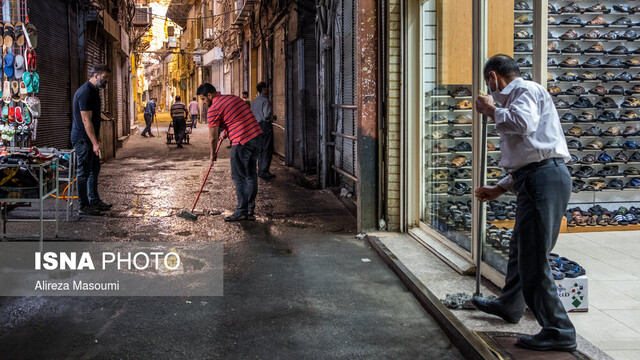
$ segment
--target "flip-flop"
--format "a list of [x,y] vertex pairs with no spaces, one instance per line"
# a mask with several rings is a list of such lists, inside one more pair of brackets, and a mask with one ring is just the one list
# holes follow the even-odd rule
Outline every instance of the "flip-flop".
[[14,58],[14,75],[17,80],[21,79],[25,71],[25,64],[24,57],[21,55],[16,55]]
[[25,101],[25,104],[28,106],[30,111],[33,118],[38,118],[40,115],[41,108],[40,101],[37,97],[33,96],[29,96]]
[[4,58],[4,71],[7,78],[11,79],[14,75],[14,57],[12,53],[7,53]]
[[3,86],[3,101],[7,104],[11,102],[11,83],[7,80],[5,80]]
[[16,45],[21,47],[25,45],[25,38],[23,30],[23,23],[18,21],[15,25],[15,37],[14,35]]
[[14,28],[12,24],[10,23],[5,23],[4,28],[3,34],[4,36],[4,43],[5,47],[10,48],[12,47],[14,38]]
[[13,80],[11,83],[11,88],[12,98],[15,102],[16,101],[20,100],[20,86],[18,81],[17,80]]
[[15,108],[12,106],[10,106],[8,112],[8,118],[10,123],[15,122]]
[[27,58],[26,63],[26,67],[27,71],[34,71],[36,70],[37,60],[37,56],[34,50],[29,48],[26,52],[26,56]]
[[15,115],[16,123],[20,124],[24,123],[23,122],[22,112],[20,107],[15,107]]
[[26,107],[25,107],[22,112],[22,115],[24,119],[25,124],[30,125],[32,120],[30,112],[28,108]]
[[7,105],[4,105],[3,109],[2,107],[1,117],[2,115],[2,120],[6,122],[8,119],[8,112],[9,110]]
[[32,74],[29,72],[25,72],[22,77],[22,80],[25,85],[26,89],[26,90],[28,93],[32,93],[33,92],[32,81]]
[[34,93],[38,93],[39,91],[39,77],[38,73],[34,72],[32,74],[32,88]]
[[20,81],[20,89],[19,93],[20,95],[20,99],[23,100],[28,96],[28,92],[25,85],[23,81]]
[[27,34],[32,49],[36,49],[37,47],[37,39],[38,35],[37,34],[37,30],[36,26],[32,23],[28,23],[26,26]]

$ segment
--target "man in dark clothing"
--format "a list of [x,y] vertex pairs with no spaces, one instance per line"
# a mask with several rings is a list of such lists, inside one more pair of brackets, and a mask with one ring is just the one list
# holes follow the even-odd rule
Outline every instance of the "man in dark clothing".
[[230,157],[232,179],[235,185],[238,204],[234,213],[226,217],[225,221],[255,220],[254,211],[258,187],[257,170],[256,172],[258,154],[261,141],[261,130],[249,106],[240,97],[233,95],[222,95],[216,92],[215,86],[205,82],[198,88],[197,93],[201,98],[208,109],[207,118],[209,130],[210,151],[211,155],[210,160],[212,164],[217,158],[215,151],[218,141],[218,132],[219,126],[226,131],[222,136],[228,135],[232,146]]
[[100,131],[101,113],[101,102],[99,89],[105,88],[110,72],[106,65],[100,64],[93,66],[90,72],[90,78],[76,92],[73,98],[73,118],[71,134],[71,140],[77,156],[77,173],[78,191],[80,206],[80,214],[99,215],[101,211],[110,209],[111,205],[104,203],[100,198],[98,192],[98,177],[100,170],[100,143],[98,139]]
[[272,114],[272,108],[267,96],[268,94],[267,84],[264,82],[260,82],[257,86],[258,95],[251,105],[252,111],[257,120],[262,132],[262,144],[258,158],[258,175],[261,179],[268,180],[276,176],[270,172],[270,166],[273,154],[274,145],[273,144],[273,127],[272,122],[276,120],[277,117]]
[[177,145],[178,148],[183,148],[182,143],[184,139],[185,135],[186,125],[186,118],[188,115],[188,110],[186,105],[181,102],[181,96],[177,95],[175,98],[176,102],[171,106],[170,110],[170,114],[172,118],[173,122],[174,132]]
[[151,132],[151,126],[153,122],[154,117],[156,114],[156,101],[155,103],[156,98],[151,98],[145,107],[144,116],[146,126],[141,135],[141,136],[146,137],[148,132],[150,138],[154,136]]

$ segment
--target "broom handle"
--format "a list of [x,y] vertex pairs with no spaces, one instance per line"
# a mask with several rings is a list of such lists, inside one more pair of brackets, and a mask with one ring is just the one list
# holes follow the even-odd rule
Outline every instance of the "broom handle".
[[[194,211],[200,196],[208,177],[213,166],[214,162],[212,162],[209,167],[204,179],[193,206],[191,213]],[[217,154],[220,147],[224,139],[220,139],[218,143],[215,153]]]

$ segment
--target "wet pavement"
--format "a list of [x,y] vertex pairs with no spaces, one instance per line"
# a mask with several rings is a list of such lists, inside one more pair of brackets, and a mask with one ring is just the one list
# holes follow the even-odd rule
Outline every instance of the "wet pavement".
[[[222,217],[231,213],[235,205],[235,195],[230,177],[229,150],[223,146],[196,210],[202,214],[195,223],[175,216],[183,209],[190,210],[208,165],[207,129],[201,124],[191,136],[190,144],[181,149],[165,144],[165,137],[142,138],[139,131],[118,151],[117,158],[103,164],[100,180],[101,198],[115,206],[104,216],[73,216],[70,222],[61,222],[59,240],[119,242],[126,241],[219,242],[224,244],[224,297],[24,297],[0,298],[0,359],[208,359],[212,358],[235,359],[326,359],[387,358],[455,359],[462,357],[442,331],[364,240],[355,238],[355,220],[329,190],[313,190],[305,177],[276,160],[271,170],[278,176],[267,183],[260,179],[255,222],[225,223]],[[24,225],[9,224],[9,231],[20,232],[29,229]],[[53,240],[52,227],[49,223],[46,239]],[[17,208],[16,215],[31,211]]]

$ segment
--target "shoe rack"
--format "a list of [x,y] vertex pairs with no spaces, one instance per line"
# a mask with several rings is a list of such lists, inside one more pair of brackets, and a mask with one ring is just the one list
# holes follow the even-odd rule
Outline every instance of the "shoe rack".
[[[626,11],[618,7],[627,5],[629,9],[640,5],[637,1],[574,1],[580,9],[563,12],[562,7],[569,7],[574,2],[563,0],[551,0],[549,12],[548,55],[548,87],[556,105],[567,141],[576,140],[582,143],[582,148],[570,147],[571,154],[577,157],[579,161],[569,164],[575,173],[582,166],[591,166],[595,173],[587,178],[573,177],[575,185],[585,182],[581,190],[576,186],[569,205],[592,206],[596,204],[621,203],[637,203],[640,198],[639,188],[626,186],[632,179],[640,175],[625,175],[625,170],[633,167],[640,168],[640,161],[584,162],[584,158],[590,153],[597,157],[605,151],[612,159],[621,151],[629,158],[639,149],[633,148],[633,143],[627,147],[606,145],[614,139],[621,146],[630,141],[640,144],[640,133],[622,134],[628,126],[637,129],[640,124],[640,104],[633,99],[640,99],[640,83],[640,61],[636,66],[634,58],[640,60],[640,12]],[[532,39],[521,39],[516,36],[522,29],[532,35],[533,1],[528,0],[529,9],[514,11],[514,49],[521,44],[526,44],[529,50],[514,52],[514,58],[532,61]],[[609,91],[615,86],[621,86],[625,94],[600,94],[588,92],[600,85]],[[617,175],[598,176],[597,172],[610,165],[617,165],[619,170]],[[589,130],[601,131],[603,135],[588,134],[575,137],[568,130],[577,126],[585,133]],[[615,179],[622,180],[625,186],[622,190],[608,188],[608,184]],[[603,108],[595,105],[607,98],[613,100],[613,107]],[[598,117],[609,110],[616,118],[599,122]],[[604,53],[594,53],[586,51],[599,43],[604,49]],[[583,37],[593,30],[599,31],[601,37],[596,39]],[[604,134],[611,127],[618,127],[621,135]],[[623,37],[628,30],[636,31],[636,40]],[[579,78],[585,71],[595,74],[595,79]],[[569,90],[577,86],[582,87],[586,93],[576,94]],[[578,35],[572,38],[561,38],[567,31],[573,31]],[[603,38],[612,31],[616,31],[621,35],[616,38]],[[604,148],[591,148],[587,145],[600,141]],[[521,67],[522,73],[531,73],[531,66]],[[626,47],[626,53],[618,51],[610,52],[620,46]],[[574,73],[577,79],[563,78],[567,73]],[[596,185],[604,180],[605,187],[589,186],[592,182]],[[595,11],[588,9],[598,4],[604,6]],[[613,73],[613,79],[607,79],[602,76],[607,73]],[[632,74],[630,78],[624,79],[619,75],[626,73]],[[627,98],[631,104],[635,106],[623,107]],[[593,119],[588,116],[580,118],[584,112],[591,114]],[[626,112],[631,118],[619,119]],[[599,24],[587,24],[592,20]],[[617,21],[624,24],[613,24]],[[580,99],[585,97],[589,102]],[[593,66],[594,62],[601,65]]]
[[[470,85],[441,85],[425,94],[424,140],[426,205],[426,221],[459,245],[470,250],[471,222],[465,222],[464,216],[470,214],[469,210],[462,210],[463,215],[456,217],[459,221],[454,220],[453,212],[444,212],[439,209],[449,203],[469,204],[472,198],[471,157],[473,149],[460,150],[460,144],[465,142],[471,146],[472,140],[472,108],[459,109],[459,105],[472,101]],[[498,166],[500,158],[499,137],[495,130],[495,124],[489,123],[487,141],[491,143],[487,152],[488,157],[487,168],[489,176],[486,180],[487,184],[495,184],[506,175],[506,171]],[[465,157],[465,163],[459,162],[457,167],[453,160],[457,157]],[[463,193],[459,190],[465,188],[469,189]],[[507,201],[516,199],[511,197]]]

